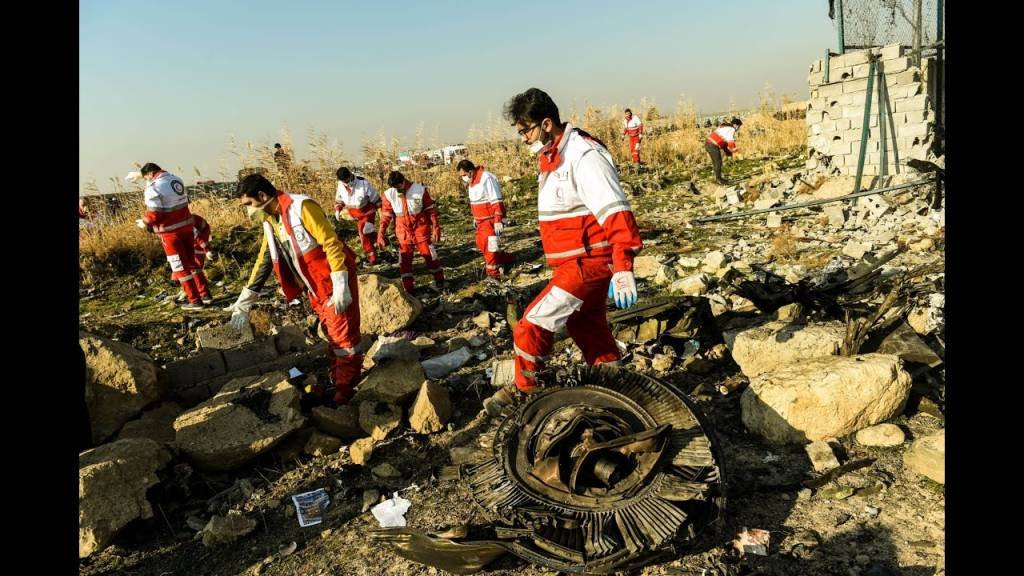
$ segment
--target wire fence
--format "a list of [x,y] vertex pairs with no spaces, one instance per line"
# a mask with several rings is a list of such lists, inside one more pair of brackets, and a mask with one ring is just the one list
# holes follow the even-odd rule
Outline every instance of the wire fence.
[[939,0],[830,0],[830,14],[837,28],[841,27],[844,50],[854,50],[877,46],[884,46],[898,43],[909,48],[915,47],[915,37],[920,35],[918,46],[930,46],[939,40],[939,9],[944,19],[944,3]]

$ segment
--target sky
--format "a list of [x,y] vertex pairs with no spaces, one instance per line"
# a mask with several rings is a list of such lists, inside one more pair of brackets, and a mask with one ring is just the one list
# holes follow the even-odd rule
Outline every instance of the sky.
[[754,106],[767,82],[776,93],[806,100],[808,66],[836,44],[836,35],[823,0],[518,0],[514,2],[437,0],[247,0],[243,3],[224,0],[79,0],[79,188],[94,178],[103,192],[111,189],[109,178],[121,178],[138,163],[156,162],[187,180],[225,179],[220,172],[226,167],[232,176],[238,167],[228,153],[228,140],[268,144],[281,140],[281,129],[289,129],[299,159],[307,155],[306,139],[312,129],[338,140],[349,158],[358,162],[362,140],[384,134],[412,146],[418,127],[438,145],[464,142],[471,127],[485,128],[499,122],[503,104],[513,95],[535,85],[551,95],[564,115],[587,106],[639,106],[642,97],[669,113],[683,94],[707,113]]

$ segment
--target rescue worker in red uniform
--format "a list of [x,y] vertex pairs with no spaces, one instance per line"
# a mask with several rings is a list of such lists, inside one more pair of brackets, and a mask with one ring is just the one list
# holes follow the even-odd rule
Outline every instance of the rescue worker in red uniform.
[[742,123],[741,119],[733,117],[729,124],[722,124],[707,135],[705,144],[705,148],[712,160],[715,180],[719,184],[727,184],[722,175],[722,152],[731,157],[736,151],[736,147],[735,136]]
[[642,139],[643,131],[643,126],[642,122],[638,116],[634,116],[630,109],[626,108],[625,113],[624,130],[623,135],[629,138],[629,146],[633,164],[640,165],[640,143]]
[[340,167],[336,173],[338,182],[335,200],[335,217],[339,222],[346,212],[356,221],[357,232],[361,242],[367,262],[371,265],[377,264],[378,260],[374,246],[376,213],[381,204],[380,196],[370,182],[360,176],[356,176],[346,167]]
[[469,159],[463,159],[457,165],[457,170],[462,180],[467,184],[471,211],[476,232],[476,245],[483,255],[485,263],[485,272],[489,278],[499,279],[503,270],[507,275],[509,268],[514,261],[514,256],[500,249],[499,241],[503,232],[505,209],[498,181],[495,175],[485,170],[483,166],[475,166]]
[[245,177],[237,187],[240,202],[252,218],[261,224],[264,234],[260,251],[246,286],[235,303],[225,309],[232,311],[231,324],[239,330],[248,323],[248,314],[259,295],[259,291],[271,274],[277,278],[286,302],[291,302],[304,292],[308,293],[310,303],[325,329],[329,345],[328,354],[331,363],[330,378],[335,388],[334,403],[340,405],[350,401],[361,372],[362,354],[356,350],[360,342],[360,321],[358,287],[354,253],[339,239],[322,208],[308,196],[279,191],[262,175],[254,174]]
[[411,294],[414,288],[414,278],[412,270],[413,250],[417,250],[425,260],[428,269],[432,271],[437,289],[443,290],[445,279],[441,264],[434,245],[440,241],[441,235],[438,210],[426,187],[418,183],[410,183],[399,171],[392,171],[388,178],[389,188],[382,194],[382,215],[377,240],[377,247],[382,249],[386,244],[386,235],[391,222],[395,220],[395,233],[399,244],[400,260],[399,265],[403,285],[406,291]]
[[[632,260],[642,247],[639,231],[629,204],[621,188],[612,156],[603,144],[582,130],[560,120],[558,108],[548,94],[535,87],[511,98],[504,110],[505,117],[514,124],[523,140],[539,158],[538,215],[541,241],[547,262],[554,270],[552,280],[529,305],[513,331],[515,358],[515,385],[522,392],[534,392],[539,384],[537,377],[553,347],[554,334],[564,328],[580,348],[587,364],[619,363],[620,354],[606,318],[606,296],[613,298],[619,308],[631,307],[638,300]],[[500,402],[511,399],[506,390],[494,398]]]
[[194,252],[194,220],[188,206],[189,202],[183,181],[178,177],[163,170],[155,163],[148,163],[141,168],[141,175],[147,182],[144,193],[146,213],[135,223],[141,228],[158,234],[172,271],[171,279],[179,282],[189,302],[181,307],[186,310],[202,309],[204,303],[213,303],[204,275],[195,275]]

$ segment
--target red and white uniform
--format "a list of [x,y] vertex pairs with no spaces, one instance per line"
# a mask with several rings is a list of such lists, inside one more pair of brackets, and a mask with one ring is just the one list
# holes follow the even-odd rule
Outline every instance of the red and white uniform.
[[[280,216],[263,220],[264,240],[260,254],[247,286],[250,290],[258,291],[273,272],[277,279],[286,301],[290,302],[305,292],[309,293],[310,304],[325,327],[329,346],[328,355],[331,360],[331,379],[335,385],[339,403],[345,403],[352,395],[361,373],[362,355],[356,351],[360,341],[360,316],[355,254],[334,233],[320,207],[308,196],[278,191],[277,197],[280,208]],[[330,302],[333,292],[333,283],[330,276],[333,268],[346,271],[353,302],[339,315]],[[305,221],[311,216],[320,221]]]
[[172,270],[172,279],[180,282],[185,293],[191,303],[199,303],[202,298],[209,298],[209,291],[204,278],[199,278],[194,276],[194,241],[193,218],[188,206],[189,202],[183,181],[179,178],[165,171],[161,171],[145,186],[144,199],[146,211],[142,219],[161,239],[164,251]]
[[730,154],[736,152],[736,144],[735,139],[736,129],[731,125],[723,125],[710,132],[706,139],[706,142],[718,147],[723,150],[728,150]]
[[211,235],[211,230],[207,221],[198,214],[193,214],[193,228],[194,242],[193,249],[194,257],[193,261],[194,265],[193,272],[197,281],[206,289],[206,294],[203,295],[204,298],[210,298],[208,282],[203,271],[207,254],[209,250],[209,243]]
[[639,147],[641,136],[643,132],[643,125],[638,115],[633,114],[630,119],[624,121],[624,134],[629,136],[630,150],[633,162],[640,163],[640,147]]
[[376,213],[381,204],[380,196],[371,183],[358,175],[351,184],[338,181],[335,199],[335,211],[346,209],[356,221],[357,231],[368,261],[371,265],[376,263],[377,258],[374,246]]
[[538,208],[541,242],[548,264],[555,268],[552,280],[527,308],[513,331],[516,366],[515,383],[520,389],[527,390],[537,385],[534,375],[543,365],[552,348],[554,333],[565,327],[590,365],[615,361],[621,358],[606,319],[606,300],[610,280],[613,272],[632,271],[634,257],[642,247],[639,231],[629,204],[621,188],[612,157],[604,145],[566,123],[564,134],[539,156],[540,166]]
[[474,173],[468,187],[470,206],[476,230],[476,245],[484,256],[486,275],[496,278],[500,277],[499,266],[513,261],[513,257],[499,248],[499,239],[495,232],[494,225],[503,221],[505,210],[499,184],[495,175],[484,170],[480,165]]
[[432,240],[432,229],[439,229],[439,214],[427,188],[418,183],[412,183],[402,194],[394,188],[388,188],[382,195],[382,214],[378,238],[383,239],[391,222],[395,220],[395,232],[398,240],[400,253],[400,270],[403,284],[406,290],[411,292],[414,286],[414,280],[412,269],[413,247],[422,255],[436,282],[443,282],[445,277]]

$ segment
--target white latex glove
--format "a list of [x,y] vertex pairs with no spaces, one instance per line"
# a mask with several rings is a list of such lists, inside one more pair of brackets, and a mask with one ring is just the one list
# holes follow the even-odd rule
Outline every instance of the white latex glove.
[[149,231],[149,228],[142,219],[137,219],[135,222],[136,226],[145,231]]
[[613,298],[618,308],[622,309],[630,307],[636,303],[638,296],[634,275],[632,271],[621,271],[613,274],[609,287],[608,297]]
[[206,256],[207,260],[211,261],[211,262],[216,260],[216,255],[214,251],[210,250],[208,250]]
[[336,210],[335,212],[335,216],[337,221],[341,221],[342,219],[342,210]]
[[503,232],[504,225],[500,222],[496,222],[493,226],[496,236],[501,236]]
[[143,177],[140,171],[132,171],[127,174],[125,178],[126,181],[135,182]]
[[249,313],[253,305],[258,298],[258,293],[247,288],[244,288],[235,303],[223,309],[232,312],[230,323],[235,330],[242,330],[248,323]]
[[352,300],[351,292],[348,285],[348,276],[347,271],[331,272],[331,277],[333,288],[333,292],[328,304],[332,306],[337,314],[342,314],[345,309],[351,304]]

